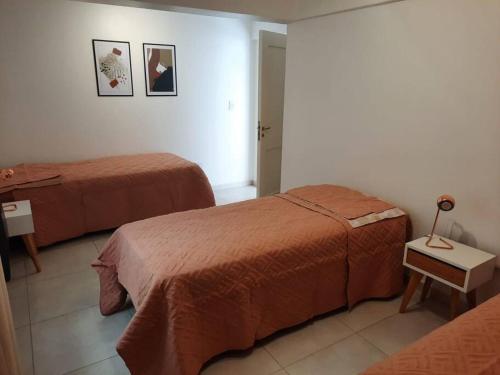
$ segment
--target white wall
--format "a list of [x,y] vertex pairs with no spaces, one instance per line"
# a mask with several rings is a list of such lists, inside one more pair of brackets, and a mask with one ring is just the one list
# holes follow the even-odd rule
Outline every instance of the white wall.
[[416,237],[429,232],[436,209],[435,200],[442,192],[454,195],[457,201],[456,210],[442,215],[440,232],[446,234],[451,221],[456,221],[466,233],[455,237],[463,241],[500,255],[500,0],[408,0],[401,2],[289,24],[288,31],[284,142],[282,189],[305,184],[332,183],[349,186],[387,199],[407,210],[413,219]]
[[[118,154],[163,151],[173,152],[201,164],[214,186],[252,181],[254,160],[252,115],[254,108],[251,77],[254,68],[251,43],[252,24],[246,21],[68,1],[52,0],[1,1],[0,13],[0,167],[25,162],[66,161]],[[129,41],[131,45],[134,97],[97,97],[91,42],[93,38]],[[175,44],[177,49],[178,87],[179,97],[145,97],[142,42]],[[228,101],[234,101],[234,110],[228,110]]]

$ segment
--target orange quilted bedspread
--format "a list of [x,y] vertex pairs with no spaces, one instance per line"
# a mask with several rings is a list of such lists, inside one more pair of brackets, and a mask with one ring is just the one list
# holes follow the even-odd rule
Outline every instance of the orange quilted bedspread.
[[[323,208],[313,197],[329,191],[331,197],[340,198],[345,193],[355,200],[351,190],[325,185],[320,187],[307,187],[293,190],[293,196],[285,194],[252,200],[235,204],[162,216],[124,225],[113,234],[94,265],[99,274],[101,285],[100,306],[103,314],[111,314],[122,308],[128,292],[136,308],[136,313],[117,345],[117,350],[133,375],[195,375],[209,358],[228,350],[250,348],[255,341],[281,329],[292,326],[318,315],[370,297],[389,297],[402,289],[402,259],[407,218],[403,216],[352,229],[343,217],[341,208],[338,212]],[[380,201],[365,201],[364,207],[369,213]],[[366,198],[356,192],[358,201]]]
[[32,209],[35,229],[35,238],[38,245],[42,246],[83,235],[89,232],[115,228],[123,224],[159,215],[199,208],[206,208],[215,205],[213,192],[206,176],[199,166],[177,156],[165,153],[135,155],[110,157],[72,163],[23,165],[26,170],[54,170],[61,176],[61,182],[53,185],[12,190],[14,200],[30,200]]
[[396,354],[366,371],[364,375],[500,375],[500,294],[474,309],[464,314],[453,321],[438,329]]

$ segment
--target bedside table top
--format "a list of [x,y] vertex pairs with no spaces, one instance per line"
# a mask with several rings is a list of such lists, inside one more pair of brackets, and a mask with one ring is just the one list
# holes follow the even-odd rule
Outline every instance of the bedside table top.
[[[427,247],[425,243],[429,237],[422,237],[407,243],[406,246],[422,253],[430,256],[457,267],[468,270],[476,267],[497,257],[491,254],[445,238],[441,237],[450,243],[454,246],[453,250],[440,249]],[[433,241],[438,241],[436,235]]]
[[9,202],[3,203],[2,206],[6,206],[14,204],[18,207],[15,211],[4,211],[5,218],[8,219],[16,217],[25,216],[31,216],[32,214],[31,210],[30,201],[28,200],[22,200],[24,201],[19,201]]

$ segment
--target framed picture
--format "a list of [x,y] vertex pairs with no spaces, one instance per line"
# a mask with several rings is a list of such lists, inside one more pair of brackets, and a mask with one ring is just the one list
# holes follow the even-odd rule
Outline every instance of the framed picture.
[[143,46],[146,89],[146,96],[177,96],[177,80],[176,57],[175,45],[151,44],[144,43]]
[[129,42],[92,39],[98,96],[133,96],[133,88],[131,64],[130,49]]

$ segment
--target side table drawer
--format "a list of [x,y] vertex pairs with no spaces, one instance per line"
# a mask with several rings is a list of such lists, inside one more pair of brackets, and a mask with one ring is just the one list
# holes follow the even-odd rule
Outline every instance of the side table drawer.
[[460,287],[464,287],[466,275],[466,271],[448,264],[439,260],[416,251],[408,247],[406,258],[406,263],[443,279]]

